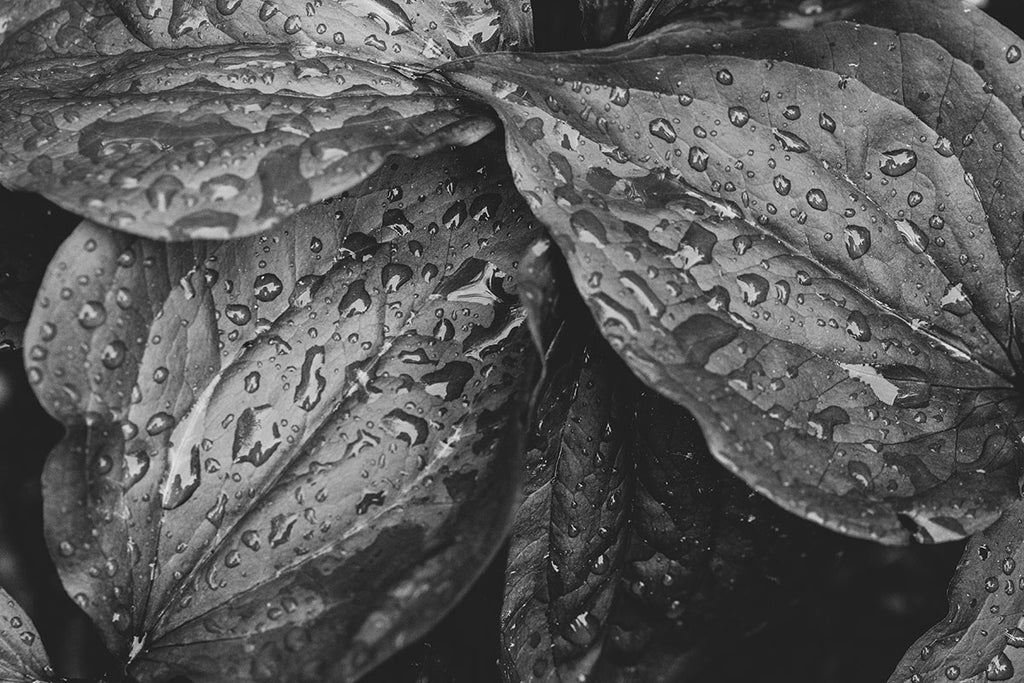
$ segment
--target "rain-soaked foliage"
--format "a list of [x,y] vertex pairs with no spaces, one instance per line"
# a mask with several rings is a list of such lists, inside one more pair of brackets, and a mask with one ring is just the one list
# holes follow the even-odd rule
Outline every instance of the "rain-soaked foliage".
[[[41,193],[46,220],[9,210],[0,235],[0,350],[22,349],[26,377],[42,407],[64,428],[41,473],[44,538],[61,582],[108,651],[90,680],[117,683],[404,680],[393,666],[443,619],[497,556],[506,571],[495,650],[504,681],[709,681],[741,635],[823,583],[852,537],[891,546],[968,540],[951,587],[949,613],[896,663],[891,682],[1024,680],[1024,501],[1024,252],[1024,39],[961,0],[569,0],[542,7],[518,0],[10,0],[0,10],[0,203],[12,204],[11,189]],[[0,594],[0,682],[51,683],[81,674],[52,665],[27,609]],[[576,52],[535,52],[554,4],[572,6]],[[419,681],[445,681],[444,667],[423,666]]]

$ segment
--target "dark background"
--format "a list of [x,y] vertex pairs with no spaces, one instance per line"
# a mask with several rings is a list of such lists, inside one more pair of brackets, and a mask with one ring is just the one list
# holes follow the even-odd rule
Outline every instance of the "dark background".
[[[805,681],[817,683],[866,683],[885,681],[904,652],[920,634],[946,614],[945,590],[964,544],[893,549],[848,539],[836,569],[813,583],[792,608],[765,615],[752,606],[751,628],[733,634],[732,655],[720,658],[709,676],[719,683],[755,681],[762,683]],[[43,542],[39,477],[45,455],[60,438],[60,427],[39,408],[25,378],[20,353],[0,350],[0,584],[24,606],[37,625],[59,673],[74,676],[94,676],[105,667],[103,651],[86,618],[63,591]],[[502,555],[455,610],[423,641],[411,647],[372,676],[373,683],[497,683],[498,629],[504,559]],[[576,48],[582,44],[578,14],[569,1],[534,0],[538,47],[543,50]],[[55,245],[77,220],[34,197],[4,193],[4,206],[16,205],[5,220],[17,215],[19,224],[7,230],[45,231]],[[1017,0],[994,0],[986,9],[1004,23],[1024,34],[1024,20]]]

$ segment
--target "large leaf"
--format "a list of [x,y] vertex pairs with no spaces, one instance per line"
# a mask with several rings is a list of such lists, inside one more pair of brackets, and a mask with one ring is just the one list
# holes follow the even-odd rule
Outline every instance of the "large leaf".
[[[761,62],[734,56],[671,55],[632,58],[612,49],[606,53],[564,54],[545,62],[531,57],[488,56],[447,67],[449,77],[490,101],[505,121],[516,182],[566,253],[577,284],[615,348],[650,386],[691,408],[700,420],[715,455],[759,490],[789,509],[848,534],[899,544],[914,535],[924,541],[957,538],[989,525],[1017,495],[1017,343],[1007,293],[1021,288],[1018,277],[1000,261],[1008,222],[988,221],[980,191],[945,139],[910,110],[839,74],[783,62]],[[1018,135],[992,152],[1020,155]]]
[[54,59],[5,70],[0,79],[0,177],[8,186],[38,191],[64,207],[107,226],[159,239],[232,238],[262,231],[309,204],[337,194],[363,180],[395,153],[417,156],[451,145],[473,143],[494,128],[479,108],[458,99],[445,88],[407,78],[387,68],[342,56],[308,53],[283,46],[230,46],[129,54],[114,57]]
[[[1010,284],[1024,281],[1024,274],[1017,223],[1024,212],[1024,193],[1006,190],[1024,186],[1024,165],[1018,162],[1019,143],[1006,144],[1020,136],[1021,125],[1016,110],[994,96],[988,83],[974,69],[931,40],[912,34],[863,25],[836,22],[814,31],[771,29],[740,31],[681,23],[647,39],[621,46],[605,59],[637,59],[674,54],[726,54],[784,60],[836,72],[844,78],[854,78],[875,92],[901,104],[938,133],[943,146],[960,160],[974,187],[991,190],[978,191],[999,255],[1008,274],[1006,292],[1016,328],[1024,327],[1024,308],[1015,305],[1023,293]],[[900,69],[892,69],[891,59],[898,52]],[[908,205],[921,192],[907,196]],[[996,296],[999,289],[989,287]]]
[[309,208],[267,235],[224,243],[162,244],[84,224],[56,255],[33,314],[26,344],[43,352],[27,358],[29,377],[45,407],[66,425],[67,435],[51,456],[44,476],[47,534],[66,587],[100,627],[109,646],[140,682],[179,672],[197,681],[353,680],[432,626],[468,586],[503,540],[515,493],[527,338],[513,278],[518,256],[536,231],[514,189],[497,145],[487,145],[395,164],[344,198]]
[[46,683],[56,680],[47,655],[33,623],[24,611],[5,590],[0,589],[0,683]]
[[503,625],[506,680],[584,681],[654,681],[703,680],[713,656],[737,646],[745,633],[774,615],[787,591],[805,592],[834,560],[836,546],[825,531],[785,514],[713,462],[692,416],[666,399],[647,394],[600,336],[582,303],[574,295],[554,304],[556,316],[537,305],[552,295],[551,255],[556,251],[540,242],[523,263],[533,318],[561,320],[551,332],[535,427],[528,442],[526,499],[516,516],[508,564]]
[[1021,617],[1024,594],[1024,506],[1018,502],[999,521],[969,541],[952,582],[949,593],[949,611],[946,619],[931,629],[912,646],[890,679],[891,683],[944,683],[948,681],[1017,681],[1024,669],[1024,621]]
[[151,47],[160,48],[231,43],[292,43],[317,46],[373,61],[417,67],[429,67],[460,56],[500,50],[529,49],[532,45],[532,21],[529,2],[514,0],[349,0],[342,2],[308,2],[304,0],[245,1],[239,0],[107,0],[140,40]]
[[74,216],[58,210],[41,198],[21,193],[13,193],[0,189],[0,202],[7,226],[4,234],[0,239],[0,323],[0,351],[21,348],[25,324],[29,318],[33,301],[50,258],[78,221]]

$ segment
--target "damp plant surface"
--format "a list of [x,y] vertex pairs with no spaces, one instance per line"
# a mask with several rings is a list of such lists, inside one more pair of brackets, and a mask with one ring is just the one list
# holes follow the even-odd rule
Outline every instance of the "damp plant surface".
[[[495,562],[502,577],[491,658],[500,664],[467,680],[587,682],[740,680],[716,674],[751,634],[822,585],[846,547],[960,543],[966,549],[949,587],[949,614],[886,666],[892,683],[1024,680],[1024,40],[973,5],[951,0],[571,0],[565,45],[537,45],[552,5],[508,0],[7,0],[0,18],[0,203],[33,191],[49,202],[44,211],[5,210],[0,241],[0,349],[18,352],[36,400],[63,429],[41,472],[43,534],[64,591],[90,620],[100,662],[85,672],[51,660],[28,607],[0,594],[0,680],[14,683],[453,682],[451,669],[408,659]],[[39,225],[59,218],[79,224],[65,235]],[[795,680],[793,671],[764,669],[756,680]]]

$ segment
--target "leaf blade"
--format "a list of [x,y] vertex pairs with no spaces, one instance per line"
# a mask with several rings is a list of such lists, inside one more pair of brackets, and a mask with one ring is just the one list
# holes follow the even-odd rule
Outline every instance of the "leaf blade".
[[481,110],[439,86],[401,76],[387,68],[349,58],[327,56],[307,58],[282,46],[230,46],[39,62],[6,71],[0,82],[0,97],[12,113],[0,126],[3,142],[3,180],[7,186],[38,191],[59,204],[96,222],[150,237],[174,240],[243,236],[266,229],[312,202],[333,196],[364,180],[393,154],[422,155],[449,145],[472,144],[492,130],[493,124]]
[[529,284],[527,302],[534,321],[558,323],[559,331],[548,337],[547,370],[536,403],[537,412],[529,443],[525,502],[517,513],[509,553],[503,622],[505,680],[602,681],[702,679],[713,671],[715,657],[740,645],[743,635],[771,618],[795,591],[804,596],[834,560],[835,538],[812,524],[792,519],[727,473],[711,459],[694,417],[669,401],[647,393],[603,339],[580,300],[556,285],[569,276],[555,249],[546,238],[536,243],[522,263]]
[[373,2],[358,0],[347,3],[309,4],[301,0],[281,0],[271,3],[243,3],[236,0],[207,0],[194,4],[175,2],[169,13],[146,11],[146,7],[131,0],[114,0],[111,5],[138,39],[155,49],[179,47],[183,45],[213,45],[234,42],[312,45],[377,62],[427,68],[455,57],[490,51],[528,49],[532,46],[532,27],[529,4],[505,0],[470,0],[466,2]]
[[[1009,316],[1003,295],[986,284],[1006,279],[980,200],[966,183],[960,161],[922,146],[938,136],[911,112],[851,81],[787,63],[758,63],[725,55],[619,59],[614,48],[604,53],[562,55],[551,65],[486,57],[447,67],[448,76],[491,101],[504,120],[518,185],[566,252],[577,284],[616,349],[648,384],[695,410],[717,458],[784,507],[844,532],[892,543],[910,540],[901,520],[916,523],[920,537],[933,540],[956,538],[988,525],[1016,496],[1015,438]],[[954,225],[977,225],[968,235],[956,235],[957,247],[973,250],[962,259],[990,272],[972,283],[959,257],[921,229],[932,210],[957,214]],[[976,306],[973,313],[941,301],[965,291]],[[920,205],[904,200],[916,178],[927,179]],[[930,390],[915,379],[932,375],[945,378]],[[909,284],[886,275],[893,271],[914,273]],[[869,263],[874,248],[888,264],[880,269]],[[767,416],[755,426],[739,417],[753,413]],[[935,413],[915,412],[926,405],[943,406]],[[892,426],[878,431],[876,418]],[[897,348],[911,353],[897,360]]]
[[[143,681],[177,671],[199,680],[262,680],[319,674],[354,679],[437,620],[482,568],[501,542],[515,491],[516,435],[522,391],[525,330],[513,283],[516,258],[534,231],[493,148],[487,145],[396,164],[345,199],[311,208],[270,236],[219,244],[168,245],[129,237],[86,224],[67,243],[55,262],[102,275],[68,301],[43,296],[31,327],[51,353],[28,371],[42,402],[70,431],[47,464],[45,501],[49,542],[69,593],[88,595],[88,610],[112,648]],[[55,265],[44,288],[59,292],[67,272]],[[256,657],[243,653],[246,642],[257,645]],[[77,309],[80,322],[61,325]],[[62,340],[80,337],[76,351]],[[98,562],[110,572],[89,572]]]

